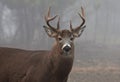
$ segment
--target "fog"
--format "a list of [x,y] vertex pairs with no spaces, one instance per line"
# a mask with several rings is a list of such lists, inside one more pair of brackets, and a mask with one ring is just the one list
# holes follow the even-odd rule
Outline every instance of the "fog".
[[[79,17],[78,12],[81,12],[81,6],[84,8],[85,12],[86,23],[86,27],[81,37],[76,39],[75,40],[75,57],[74,66],[81,67],[98,67],[96,66],[105,67],[111,66],[112,67],[118,67],[119,69],[120,63],[120,37],[119,39],[120,31],[120,4],[119,6],[120,1],[118,0],[0,0],[0,46],[3,47],[22,48],[22,49],[43,50],[50,50],[53,44],[54,40],[53,38],[49,38],[45,32],[42,25],[46,25],[44,18],[45,14],[46,14],[49,7],[51,6],[51,14],[52,16],[56,15],[56,14],[60,16],[60,28],[63,29],[69,29],[69,21],[72,20],[73,27],[77,26],[82,22]],[[52,22],[52,26],[56,26],[56,20]],[[100,81],[103,82],[107,82],[105,81]]]
[[[119,8],[119,2],[118,0],[114,1],[106,0],[90,0],[92,1],[86,0],[78,0],[74,1],[70,0],[66,1],[62,0],[58,1],[59,0],[38,0],[34,1],[28,0],[0,0],[0,30],[0,44],[2,45],[14,47],[38,49],[43,47],[42,45],[44,44],[44,46],[45,49],[49,47],[48,45],[51,39],[49,39],[46,35],[42,26],[45,25],[44,16],[45,15],[47,11],[49,6],[53,7],[51,11],[52,15],[56,15],[56,14],[60,15],[61,19],[61,29],[65,29],[65,28],[69,29],[69,21],[72,20],[72,23],[74,27],[78,26],[79,25],[81,21],[77,13],[80,12],[80,7],[83,6],[85,10],[86,21],[86,25],[87,27],[84,32],[82,36],[76,40],[77,42],[75,43],[86,42],[92,42],[93,44],[111,46],[118,46],[120,45],[120,41],[119,37],[120,31],[119,24],[120,26],[120,18],[119,13],[120,15]],[[55,22],[54,20],[53,25],[56,25],[56,21]]]

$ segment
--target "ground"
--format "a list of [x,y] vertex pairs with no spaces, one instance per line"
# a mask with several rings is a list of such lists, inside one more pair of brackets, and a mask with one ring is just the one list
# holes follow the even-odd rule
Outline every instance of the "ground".
[[120,82],[120,68],[118,67],[119,68],[115,67],[108,67],[104,68],[100,67],[87,67],[89,68],[85,67],[86,68],[78,67],[73,67],[72,71],[70,75],[69,80],[68,82]]

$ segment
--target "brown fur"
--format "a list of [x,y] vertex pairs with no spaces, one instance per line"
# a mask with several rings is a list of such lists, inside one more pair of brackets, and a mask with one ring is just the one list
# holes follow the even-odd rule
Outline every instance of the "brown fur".
[[61,55],[60,50],[58,44],[55,44],[55,45],[51,51],[33,51],[23,50],[11,48],[0,48],[0,82],[67,82],[67,79],[72,67],[74,55],[73,57],[73,50],[72,53],[72,57],[63,57],[65,56]]

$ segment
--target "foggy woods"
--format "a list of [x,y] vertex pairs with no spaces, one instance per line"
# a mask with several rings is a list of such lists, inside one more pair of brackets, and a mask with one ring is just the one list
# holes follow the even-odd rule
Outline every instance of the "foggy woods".
[[[118,78],[120,74],[120,54],[119,56],[120,50],[120,41],[119,37],[120,33],[120,21],[119,0],[114,0],[116,1],[110,0],[60,0],[0,0],[0,46],[3,47],[21,48],[23,49],[42,50],[51,49],[51,47],[54,41],[46,35],[44,30],[43,27],[45,24],[44,16],[46,15],[46,11],[51,5],[52,9],[51,12],[51,16],[53,16],[57,14],[61,17],[60,21],[60,25],[61,29],[69,29],[69,21],[71,20],[74,27],[78,26],[82,21],[80,20],[78,15],[77,13],[81,11],[81,6],[83,6],[85,10],[86,25],[87,27],[81,37],[75,40],[75,59],[73,71],[71,74],[69,81],[72,82],[86,81],[93,82],[98,82],[98,78],[102,82],[107,82],[109,79],[109,82],[119,82],[120,79]],[[102,73],[97,72],[99,76],[97,77],[96,74],[96,70],[97,70],[104,72],[105,71],[105,74]],[[56,26],[56,20],[52,22],[51,23],[55,28]],[[107,74],[105,70],[105,69],[113,70],[115,72],[114,73],[107,71]],[[91,71],[94,72],[91,76]],[[83,70],[82,69],[82,68],[88,68]],[[97,68],[95,70],[91,68]],[[86,72],[86,70],[90,72],[90,73]],[[104,77],[106,74],[106,80]],[[96,75],[96,78],[92,77]],[[90,81],[89,78],[93,78]],[[99,78],[103,78],[102,80]],[[115,73],[118,72],[117,74]]]

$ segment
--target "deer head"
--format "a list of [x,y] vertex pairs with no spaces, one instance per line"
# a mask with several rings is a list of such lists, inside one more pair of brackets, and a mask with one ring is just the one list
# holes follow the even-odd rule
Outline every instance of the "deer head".
[[45,17],[45,19],[47,26],[43,26],[45,30],[49,37],[52,37],[56,39],[56,42],[59,47],[60,51],[64,53],[70,53],[73,47],[73,42],[76,37],[80,37],[83,32],[85,27],[87,27],[83,24],[85,24],[84,11],[84,10],[81,6],[81,9],[82,13],[80,14],[79,12],[78,14],[82,20],[82,22],[78,27],[74,28],[73,28],[70,20],[70,30],[64,29],[66,30],[60,30],[60,25],[59,24],[60,20],[60,16],[58,19],[57,26],[57,28],[54,27],[50,25],[50,21],[54,20],[57,16],[58,18],[58,15],[54,16],[55,17],[50,17],[50,9],[49,7],[48,13]]

